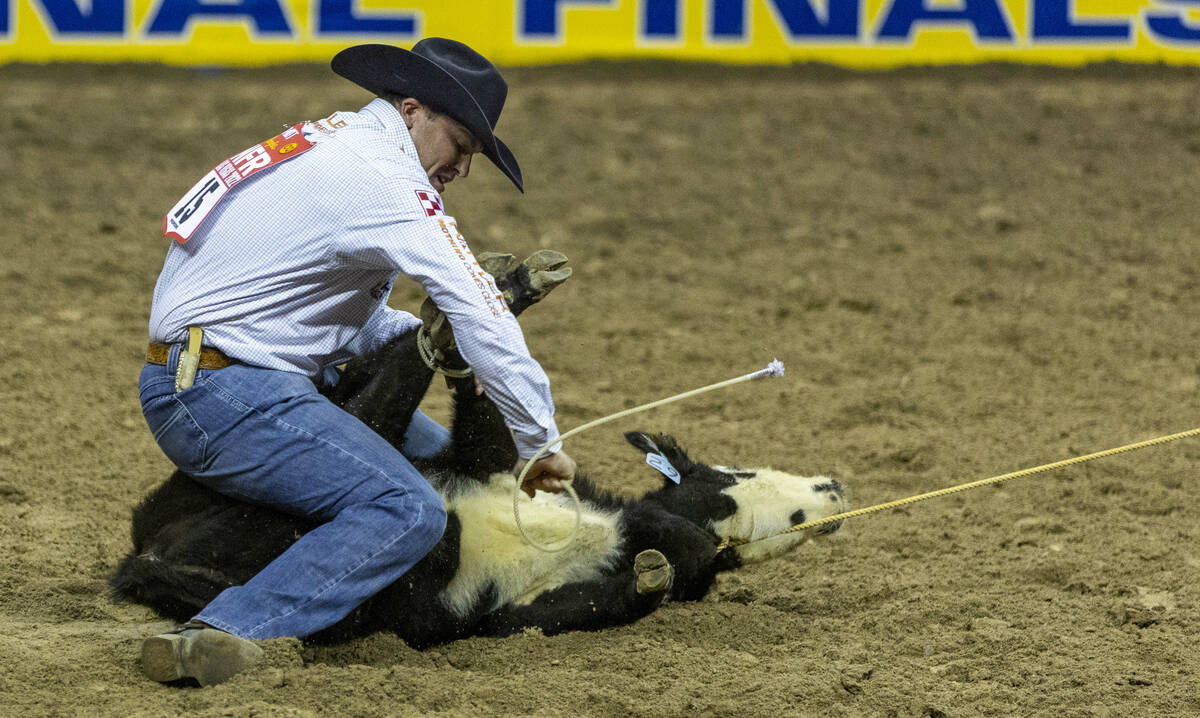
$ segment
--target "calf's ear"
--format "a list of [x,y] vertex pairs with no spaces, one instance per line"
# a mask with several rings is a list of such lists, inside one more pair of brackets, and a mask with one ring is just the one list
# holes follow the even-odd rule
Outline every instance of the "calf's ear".
[[681,474],[689,470],[691,463],[684,452],[679,447],[673,436],[661,434],[649,434],[642,432],[629,432],[625,434],[627,441],[647,455],[647,463],[663,474],[665,487],[669,487],[680,482]]
[[688,467],[692,466],[692,462],[673,436],[665,434],[651,434],[643,432],[629,432],[625,434],[626,440],[645,454],[662,454],[682,472]]
[[651,435],[643,432],[635,432],[631,431],[624,434],[625,439],[633,446],[644,453],[658,453],[659,450]]
[[627,432],[624,436],[629,443],[644,453],[660,453],[671,457],[682,452],[673,436],[662,434],[651,434],[643,432]]

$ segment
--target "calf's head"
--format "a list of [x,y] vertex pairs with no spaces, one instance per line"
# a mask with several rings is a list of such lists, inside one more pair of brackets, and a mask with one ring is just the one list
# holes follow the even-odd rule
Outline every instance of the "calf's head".
[[[625,435],[628,441],[646,454],[650,463],[664,473],[664,488],[648,494],[645,498],[713,533],[722,540],[754,542],[736,548],[737,556],[745,563],[756,562],[781,555],[811,538],[832,533],[840,527],[840,521],[799,532],[781,533],[793,526],[844,512],[847,507],[841,483],[826,476],[802,477],[771,469],[747,469],[707,465],[692,461],[672,436],[631,432]],[[678,475],[678,484],[671,476],[672,468]]]

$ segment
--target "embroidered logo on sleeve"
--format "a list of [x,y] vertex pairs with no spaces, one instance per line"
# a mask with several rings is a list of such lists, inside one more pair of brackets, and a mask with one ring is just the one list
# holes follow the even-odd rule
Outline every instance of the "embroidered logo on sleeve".
[[436,194],[425,190],[415,190],[416,195],[422,208],[427,216],[444,216],[443,208],[440,197]]
[[483,301],[494,316],[500,316],[510,310],[491,276],[482,270],[462,235],[458,230],[456,222],[439,219],[437,222],[452,250],[464,266],[479,290]]

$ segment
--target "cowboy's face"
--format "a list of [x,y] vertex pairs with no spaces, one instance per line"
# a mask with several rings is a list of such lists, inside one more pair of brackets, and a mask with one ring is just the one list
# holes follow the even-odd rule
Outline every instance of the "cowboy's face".
[[434,188],[440,193],[444,191],[446,185],[460,176],[465,178],[469,172],[472,155],[482,151],[482,145],[463,125],[446,115],[431,112],[417,101],[411,98],[406,98],[399,109],[404,118],[417,151],[419,160]]

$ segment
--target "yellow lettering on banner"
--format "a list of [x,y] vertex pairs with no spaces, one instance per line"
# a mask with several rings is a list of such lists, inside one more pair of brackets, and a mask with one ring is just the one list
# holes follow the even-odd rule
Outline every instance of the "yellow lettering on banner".
[[[396,3],[313,0],[258,0],[252,3],[218,3],[232,12],[218,15],[207,11],[214,3],[165,0],[93,0],[84,3],[11,0],[0,11],[0,63],[69,61],[156,62],[183,65],[274,65],[297,62],[324,62],[354,39],[409,47],[421,37],[444,36],[464,41],[500,65],[530,65],[598,59],[648,58],[731,63],[787,64],[797,62],[821,62],[857,68],[958,64],[998,61],[1069,65],[1110,60],[1200,66],[1200,18],[1192,0],[712,0],[638,0],[633,2],[561,0],[406,0]],[[331,127],[345,126],[331,117]]]

